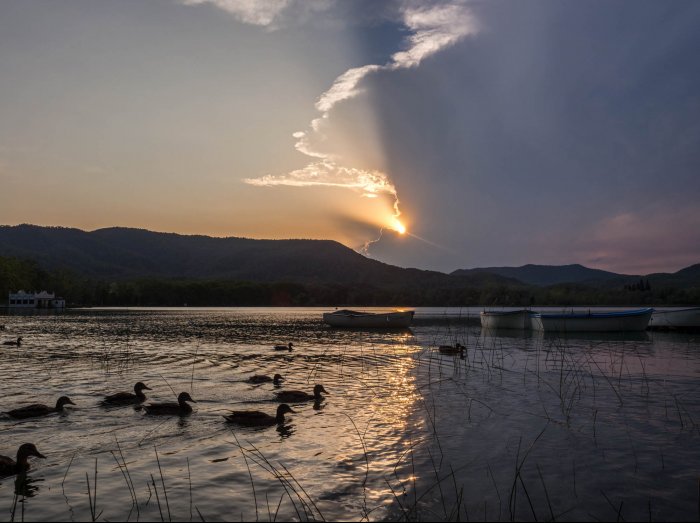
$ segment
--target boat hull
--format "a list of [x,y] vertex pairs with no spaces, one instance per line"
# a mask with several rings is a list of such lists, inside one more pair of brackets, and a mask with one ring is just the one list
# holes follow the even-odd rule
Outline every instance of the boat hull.
[[650,329],[700,329],[700,307],[675,310],[659,311],[655,310],[651,318],[649,326]]
[[654,309],[648,309],[603,313],[540,314],[533,314],[531,318],[533,329],[538,331],[563,333],[570,332],[619,332],[644,331],[648,325]]
[[348,328],[378,328],[382,329],[393,328],[408,328],[412,321],[414,315],[414,311],[399,311],[384,313],[372,313],[353,311],[338,311],[336,312],[323,314],[323,321],[327,324],[333,327]]
[[506,329],[511,329],[528,330],[531,328],[530,311],[526,310],[516,310],[518,311],[490,312],[484,311],[480,313],[481,325],[483,329],[491,329],[495,330]]

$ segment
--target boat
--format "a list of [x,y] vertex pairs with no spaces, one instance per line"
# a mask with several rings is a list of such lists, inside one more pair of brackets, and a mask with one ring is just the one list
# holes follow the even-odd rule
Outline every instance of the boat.
[[689,308],[670,310],[654,310],[648,328],[661,330],[670,329],[700,329],[700,307]]
[[375,313],[343,309],[336,311],[323,314],[323,321],[327,324],[333,327],[352,328],[408,328],[412,321],[415,311],[411,310],[399,310],[388,312]]
[[511,311],[483,311],[480,313],[481,327],[485,329],[514,329],[527,330],[531,329],[531,321],[530,319],[531,311],[524,309]]
[[650,308],[608,312],[588,312],[550,313],[535,313],[531,314],[532,328],[538,331],[563,333],[570,332],[613,332],[644,331],[648,325],[654,309]]

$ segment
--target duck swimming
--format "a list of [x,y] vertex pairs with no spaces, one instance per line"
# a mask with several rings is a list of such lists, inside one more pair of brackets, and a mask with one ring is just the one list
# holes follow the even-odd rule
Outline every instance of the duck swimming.
[[20,347],[23,339],[20,335],[20,337],[18,337],[16,341],[7,341],[3,342],[3,345],[10,346],[15,346]]
[[291,352],[293,349],[293,343],[289,341],[288,345],[276,345],[274,346],[274,350],[281,351],[287,350]]
[[0,456],[0,476],[6,476],[26,472],[30,467],[28,460],[28,456],[34,456],[40,458],[46,458],[37,449],[35,445],[31,443],[25,443],[19,447],[16,457],[16,461],[7,456]]
[[134,393],[128,392],[121,392],[106,396],[102,403],[104,405],[122,405],[127,404],[140,403],[146,400],[146,397],[142,390],[152,390],[142,382],[137,382],[134,387]]
[[66,396],[61,396],[57,401],[55,408],[50,407],[42,404],[34,404],[12,410],[7,412],[8,415],[16,419],[22,419],[47,415],[53,413],[64,411],[64,405],[70,404],[71,405],[76,405]]
[[279,385],[284,379],[280,374],[276,374],[272,377],[265,375],[255,375],[248,378],[248,382],[256,384],[260,383],[273,382],[274,385]]
[[454,346],[450,345],[440,345],[438,349],[440,353],[447,354],[459,354],[463,353],[467,348],[457,342]]
[[279,401],[289,403],[295,403],[315,400],[316,401],[321,401],[323,397],[321,393],[329,394],[328,393],[321,384],[316,384],[313,390],[313,395],[302,391],[284,391],[276,393],[276,401]]
[[233,423],[246,426],[270,426],[284,423],[285,419],[284,417],[285,413],[297,413],[286,404],[282,404],[277,407],[276,417],[260,411],[234,411],[229,415],[225,415],[224,417],[228,423]]
[[192,413],[192,407],[186,402],[195,402],[187,392],[181,392],[178,396],[178,403],[156,403],[144,406],[146,413],[152,415],[186,415]]

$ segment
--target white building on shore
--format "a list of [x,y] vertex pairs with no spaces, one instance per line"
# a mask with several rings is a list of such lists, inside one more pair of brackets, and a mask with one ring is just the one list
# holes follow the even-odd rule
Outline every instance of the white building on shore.
[[16,293],[8,292],[8,308],[38,309],[61,309],[65,308],[65,299],[55,296],[55,293],[50,293],[46,291],[36,292],[27,292],[20,290]]

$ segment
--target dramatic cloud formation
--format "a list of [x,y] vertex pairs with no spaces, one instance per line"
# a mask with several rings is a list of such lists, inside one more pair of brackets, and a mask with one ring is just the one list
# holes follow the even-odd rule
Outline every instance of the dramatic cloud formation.
[[[374,255],[389,263],[450,269],[500,265],[585,263],[622,272],[644,265],[648,270],[682,269],[681,260],[700,260],[700,235],[685,225],[698,222],[700,185],[700,70],[695,65],[700,35],[693,27],[700,22],[700,4],[689,1],[663,5],[653,2],[585,3],[567,1],[519,3],[494,1],[470,4],[483,28],[478,37],[461,40],[412,71],[370,83],[390,173],[397,173],[402,204],[421,217],[413,231],[438,243],[455,247],[459,254],[445,255],[416,242],[401,246],[383,241],[374,247]],[[616,223],[617,240],[591,232],[611,227]],[[611,222],[615,216],[636,215],[634,222]],[[616,256],[605,259],[595,253],[614,251]],[[636,240],[623,241],[626,227]],[[670,210],[688,209],[682,218]]]
[[[398,220],[400,214],[398,193],[388,174],[377,170],[370,171],[342,166],[341,162],[352,161],[327,152],[323,152],[314,144],[327,141],[323,126],[328,124],[331,112],[338,103],[357,97],[363,90],[362,84],[369,74],[416,67],[426,58],[454,44],[463,38],[477,32],[477,25],[473,16],[467,7],[462,2],[447,4],[441,3],[433,5],[404,5],[400,8],[401,22],[411,33],[406,41],[406,49],[393,54],[385,65],[370,64],[349,69],[335,80],[330,88],[320,96],[315,106],[322,115],[311,122],[309,131],[299,131],[293,134],[297,141],[295,145],[297,150],[308,156],[321,159],[321,162],[315,162],[302,169],[282,175],[268,175],[260,178],[243,180],[247,183],[259,186],[327,186],[344,187],[360,191],[366,196],[376,196],[379,192],[393,196],[393,213],[388,222],[381,224],[382,228],[387,226],[402,233],[406,230]],[[376,240],[363,243],[361,250],[368,254],[368,246]]]
[[[477,32],[477,25],[471,12],[463,3],[417,7],[405,6],[400,10],[401,21],[412,33],[407,40],[407,50],[394,53],[386,65],[371,64],[350,69],[338,77],[330,88],[320,96],[315,106],[322,116],[311,122],[311,133],[321,133],[324,120],[328,120],[330,111],[340,102],[351,99],[362,92],[361,82],[370,74],[382,71],[390,71],[405,68],[416,67],[426,58],[454,44],[464,37]],[[294,135],[298,140],[295,146],[301,152],[310,156],[329,157],[318,152],[310,145],[310,132],[299,131]]]
[[84,0],[42,2],[0,1],[0,158],[0,223],[25,222],[91,228],[121,225],[184,233],[265,238],[329,238],[359,249],[385,234],[371,245],[372,256],[388,263],[447,271],[478,266],[581,263],[618,272],[673,271],[700,261],[700,70],[696,65],[700,41],[700,2],[689,0],[552,1],[470,0],[172,0],[149,2],[92,2],[87,10]]

